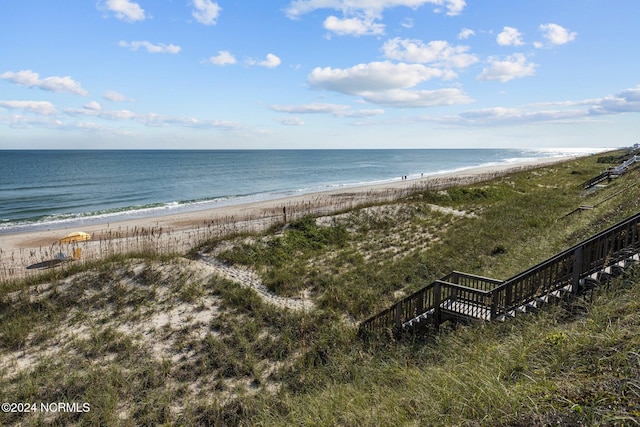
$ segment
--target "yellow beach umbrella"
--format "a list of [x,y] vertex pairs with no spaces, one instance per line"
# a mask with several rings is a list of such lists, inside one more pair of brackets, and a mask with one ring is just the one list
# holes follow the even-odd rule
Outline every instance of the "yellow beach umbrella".
[[91,235],[87,233],[78,231],[71,233],[64,237],[60,239],[59,238],[59,243],[63,244],[68,243],[72,243],[76,242],[89,240],[91,239]]

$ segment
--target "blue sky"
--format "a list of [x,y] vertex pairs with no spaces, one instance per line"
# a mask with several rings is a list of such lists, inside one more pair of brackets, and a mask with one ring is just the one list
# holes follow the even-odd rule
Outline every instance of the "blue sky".
[[620,147],[639,143],[640,57],[636,41],[640,39],[640,3],[636,0],[294,0],[282,1],[198,0],[96,0],[87,1],[13,0],[0,4],[0,149],[17,148],[355,148]]

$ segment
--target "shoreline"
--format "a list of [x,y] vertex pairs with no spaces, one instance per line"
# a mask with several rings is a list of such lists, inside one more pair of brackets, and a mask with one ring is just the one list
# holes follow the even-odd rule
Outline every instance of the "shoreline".
[[162,252],[185,252],[204,241],[243,231],[261,231],[277,223],[294,220],[306,215],[329,215],[368,203],[379,203],[392,200],[419,189],[438,189],[481,181],[521,170],[562,163],[586,155],[533,159],[515,163],[475,167],[457,171],[377,184],[341,188],[273,199],[221,206],[207,209],[149,217],[144,217],[111,222],[107,220],[97,224],[66,227],[36,231],[21,231],[0,235],[0,279],[19,277],[42,270],[27,268],[55,258],[60,251],[72,252],[68,245],[60,245],[57,240],[73,231],[83,231],[92,234],[92,240],[72,245],[82,249],[82,260],[98,259],[113,254],[148,250]]

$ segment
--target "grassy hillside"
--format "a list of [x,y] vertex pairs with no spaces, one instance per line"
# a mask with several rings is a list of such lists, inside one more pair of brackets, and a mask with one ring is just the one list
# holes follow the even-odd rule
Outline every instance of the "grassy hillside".
[[[330,217],[303,219],[260,235],[241,235],[209,243],[183,256],[161,257],[147,253],[109,259],[82,268],[74,267],[27,280],[0,284],[0,395],[2,402],[87,402],[91,410],[81,413],[0,413],[0,423],[31,425],[364,425],[635,425],[640,418],[640,340],[639,336],[640,272],[632,272],[594,295],[593,301],[580,301],[500,323],[470,326],[446,325],[440,334],[363,342],[356,337],[357,322],[454,269],[504,279],[640,210],[639,170],[634,170],[587,195],[578,186],[608,166],[596,156],[511,175],[481,184],[438,191],[419,192],[397,202],[366,207]],[[203,262],[202,253],[221,262],[234,272],[258,274],[266,290],[260,294]],[[312,304],[312,309],[282,308],[296,298]],[[595,207],[564,216],[583,204]],[[614,155],[602,160],[618,161]]]

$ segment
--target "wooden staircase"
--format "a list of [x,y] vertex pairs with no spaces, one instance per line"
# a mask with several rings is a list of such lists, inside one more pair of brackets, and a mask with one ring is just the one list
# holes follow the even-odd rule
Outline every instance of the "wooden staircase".
[[417,291],[364,321],[360,325],[360,335],[366,336],[383,331],[390,331],[396,334],[428,327],[438,328],[444,321],[503,321],[519,314],[536,311],[543,305],[569,299],[588,292],[603,283],[624,273],[625,268],[640,261],[640,212],[554,256],[504,281],[455,271]]

